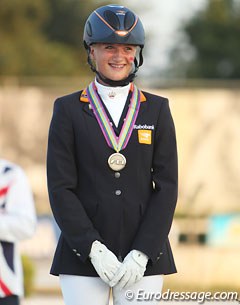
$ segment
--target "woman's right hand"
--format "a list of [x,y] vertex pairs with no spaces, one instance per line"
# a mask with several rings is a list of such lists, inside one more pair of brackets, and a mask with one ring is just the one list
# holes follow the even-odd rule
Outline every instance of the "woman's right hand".
[[105,245],[100,242],[96,240],[96,241],[93,242],[89,256],[92,263],[96,271],[102,280],[108,284],[110,284],[110,282],[114,277],[115,275],[122,263],[118,260],[114,253],[109,250]]

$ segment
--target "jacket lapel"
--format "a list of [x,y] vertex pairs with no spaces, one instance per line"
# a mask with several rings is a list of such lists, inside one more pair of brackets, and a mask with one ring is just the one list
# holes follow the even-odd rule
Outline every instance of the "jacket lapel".
[[80,102],[84,103],[83,108],[84,112],[91,116],[95,118],[95,116],[91,108],[91,106],[86,93],[86,89],[84,89],[81,94],[80,97]]
[[91,107],[90,103],[85,103],[87,104],[83,105],[83,109],[85,113],[86,113],[92,117],[96,118],[95,117],[95,116],[91,108]]
[[139,110],[138,114],[137,119],[142,116],[142,115],[145,111],[147,108],[147,101],[144,95],[145,100],[143,101],[141,101]]

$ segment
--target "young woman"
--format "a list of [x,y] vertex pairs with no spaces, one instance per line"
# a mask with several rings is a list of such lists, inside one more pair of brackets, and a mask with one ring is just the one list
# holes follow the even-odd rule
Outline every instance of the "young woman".
[[[177,152],[174,126],[167,99],[139,90],[133,82],[137,71],[143,62],[142,50],[144,46],[144,30],[140,19],[130,10],[122,6],[109,5],[98,8],[90,15],[84,28],[84,44],[88,53],[88,63],[96,75],[95,80],[85,89],[57,99],[55,103],[49,134],[47,166],[49,197],[53,213],[61,230],[61,234],[50,273],[59,276],[65,304],[70,305],[82,305],[91,304],[106,305],[109,301],[109,294],[112,286],[113,300],[114,304],[136,304],[140,301],[144,304],[159,304],[156,298],[140,300],[139,291],[160,293],[162,288],[163,275],[176,272],[174,261],[168,238],[177,199]],[[130,288],[133,294],[129,297],[127,292]]]

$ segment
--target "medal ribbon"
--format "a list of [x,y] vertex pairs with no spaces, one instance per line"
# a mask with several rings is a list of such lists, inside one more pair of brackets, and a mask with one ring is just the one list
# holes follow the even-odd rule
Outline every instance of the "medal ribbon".
[[133,90],[128,111],[123,125],[120,133],[119,137],[117,137],[111,125],[108,117],[104,108],[101,100],[97,92],[96,84],[92,81],[86,90],[87,95],[93,110],[95,116],[101,129],[107,143],[109,147],[113,148],[117,152],[123,150],[127,145],[133,130],[134,125],[137,117],[140,106],[140,92],[137,87],[133,83]]

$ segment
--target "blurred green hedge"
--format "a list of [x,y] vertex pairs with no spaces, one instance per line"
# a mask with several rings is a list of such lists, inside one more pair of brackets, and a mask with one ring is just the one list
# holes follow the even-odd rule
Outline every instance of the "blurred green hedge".
[[32,260],[26,255],[22,255],[22,261],[24,280],[24,293],[26,297],[30,296],[32,294],[34,287],[34,282],[36,271],[35,266]]

